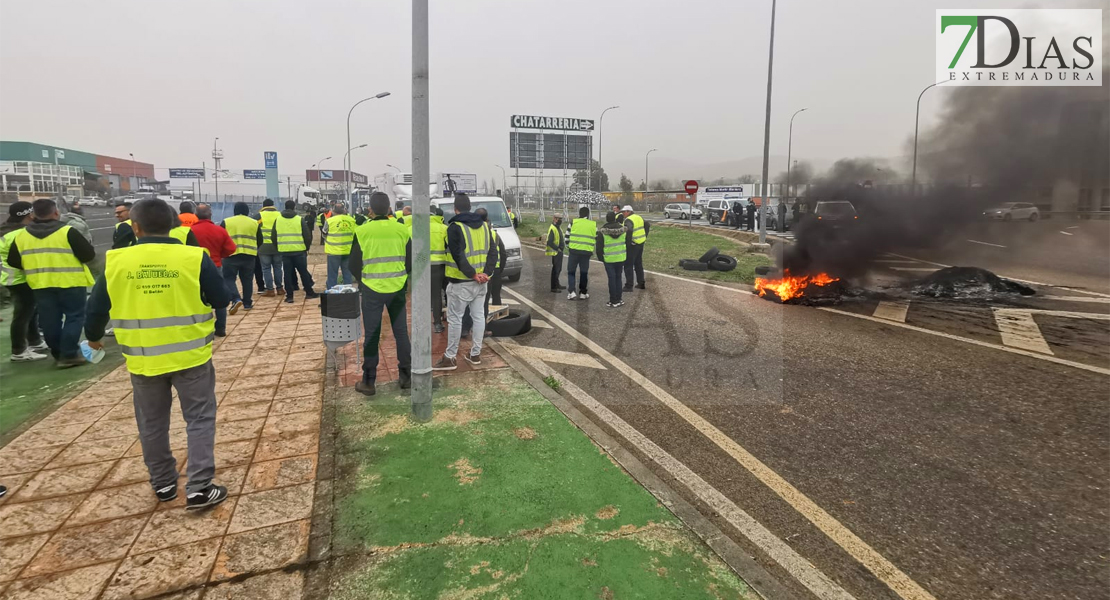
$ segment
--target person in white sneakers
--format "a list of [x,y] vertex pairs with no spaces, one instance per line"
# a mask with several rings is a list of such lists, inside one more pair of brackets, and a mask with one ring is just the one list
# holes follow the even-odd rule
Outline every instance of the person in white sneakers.
[[[7,263],[8,252],[12,241],[26,225],[32,221],[32,203],[20,201],[10,205],[8,220],[0,225],[0,285],[6,286],[13,300],[13,315],[10,328],[11,346],[11,361],[18,362],[41,360],[49,357],[49,350],[39,331],[37,310],[33,292],[26,282],[23,270],[9,267]],[[47,351],[41,354],[35,350]]]

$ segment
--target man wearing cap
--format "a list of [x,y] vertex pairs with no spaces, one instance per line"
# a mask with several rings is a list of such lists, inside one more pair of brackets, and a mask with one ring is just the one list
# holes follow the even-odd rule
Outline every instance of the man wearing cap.
[[12,355],[10,360],[14,362],[31,361],[48,358],[47,354],[39,354],[35,350],[47,350],[48,346],[42,339],[39,331],[38,318],[33,292],[26,282],[26,278],[22,270],[12,268],[7,265],[9,248],[12,242],[25,226],[32,222],[32,203],[20,201],[9,206],[9,219],[0,226],[0,285],[4,285],[8,289],[13,301],[13,312],[10,329]]
[[643,251],[651,226],[639,215],[635,214],[631,205],[625,205],[622,209],[625,227],[628,232],[628,244],[626,260],[624,267],[625,281],[623,291],[631,291],[633,287],[633,275],[635,272],[636,288],[646,289],[643,265]]
[[94,248],[77,230],[61,222],[56,203],[50,199],[38,199],[32,205],[33,221],[17,234],[9,246],[6,264],[10,267],[23,270],[27,283],[33,292],[46,342],[60,369],[86,364],[79,347],[80,338],[86,312],[86,288],[92,284],[93,279],[87,265],[96,255]]

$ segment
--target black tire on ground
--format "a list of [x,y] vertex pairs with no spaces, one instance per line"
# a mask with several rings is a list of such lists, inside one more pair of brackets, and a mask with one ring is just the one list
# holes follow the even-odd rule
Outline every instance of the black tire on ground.
[[1029,216],[1029,221],[1034,222],[1038,220],[1039,218],[1039,214],[1037,213],[1031,213],[1030,218]]
[[728,255],[718,254],[706,265],[711,269],[717,271],[726,272],[734,270],[737,265],[737,261],[735,258]]
[[719,255],[719,251],[717,247],[711,247],[708,251],[699,258],[698,261],[704,263],[708,263],[714,259],[715,257]]
[[766,265],[755,266],[754,271],[756,275],[768,275],[774,268],[773,266]]
[[696,261],[688,259],[684,259],[683,261],[680,261],[680,265],[684,270],[691,271],[708,271],[708,265],[699,261]]
[[490,322],[486,324],[485,334],[497,337],[510,337],[527,333],[532,328],[530,312],[525,311],[515,310],[511,309],[505,317]]

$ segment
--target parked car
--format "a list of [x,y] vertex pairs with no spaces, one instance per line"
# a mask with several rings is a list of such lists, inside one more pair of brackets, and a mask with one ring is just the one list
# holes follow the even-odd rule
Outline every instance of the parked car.
[[78,203],[80,206],[99,207],[103,207],[107,206],[107,201],[101,198],[93,196],[95,197],[83,197],[79,198]]
[[1021,219],[1026,219],[1030,221],[1036,221],[1040,218],[1039,209],[1031,203],[1009,202],[993,208],[989,208],[983,212],[983,215],[992,220],[1002,220],[1007,221]]
[[[766,220],[768,230],[778,230],[778,221],[780,216],[780,204],[782,204],[782,199],[775,197],[770,197],[768,201]],[[784,221],[784,230],[791,230],[792,221],[791,204],[786,203],[785,210],[781,215],[785,216]]]
[[664,207],[664,217],[668,219],[672,218],[687,219],[692,218],[697,219],[702,217],[703,213],[698,207],[692,207],[688,204],[676,203],[668,204]]
[[[705,208],[706,219],[710,225],[725,224],[730,226],[734,225],[733,216],[730,212],[732,204],[738,200],[730,199],[715,199],[709,201]],[[741,200],[742,204],[746,204],[742,198]]]

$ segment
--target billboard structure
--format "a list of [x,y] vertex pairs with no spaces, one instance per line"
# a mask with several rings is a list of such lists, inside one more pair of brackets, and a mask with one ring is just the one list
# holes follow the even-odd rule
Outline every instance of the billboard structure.
[[[564,210],[567,202],[568,176],[570,171],[584,170],[590,172],[592,164],[592,134],[595,122],[591,119],[584,119],[527,115],[512,115],[510,121],[510,166],[514,171],[517,202],[519,208],[520,178],[532,178],[535,183],[531,188],[543,206],[544,191],[543,186],[544,171],[562,171]],[[587,179],[592,182],[592,172]],[[526,170],[525,174],[521,175],[521,169]]]

